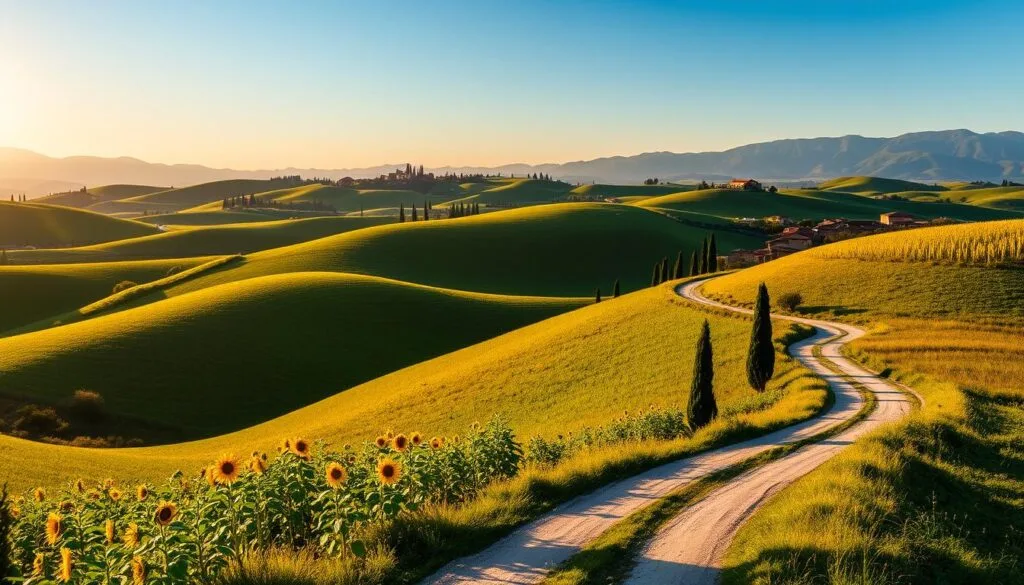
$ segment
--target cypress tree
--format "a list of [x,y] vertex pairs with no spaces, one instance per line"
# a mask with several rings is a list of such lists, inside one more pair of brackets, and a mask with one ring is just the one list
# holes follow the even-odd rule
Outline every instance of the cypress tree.
[[714,233],[712,233],[709,240],[706,263],[707,268],[706,272],[711,273],[717,272],[718,268],[717,263],[717,252],[716,237]]
[[601,301],[601,292],[599,286],[595,291],[595,303],[600,303]]
[[661,262],[661,269],[660,282],[667,282],[669,279],[669,267],[668,258],[664,257]]
[[691,276],[695,276],[699,274],[699,265],[697,256],[697,252],[695,249],[691,254],[690,262],[689,275]]
[[425,201],[423,209],[424,209],[423,218],[424,222],[425,221],[429,220],[429,202]]
[[759,392],[763,392],[774,373],[775,352],[774,352],[772,326],[770,316],[770,298],[765,284],[761,283],[759,287],[753,317],[753,324],[747,360],[747,379],[751,387]]
[[411,221],[416,222],[414,221],[418,221],[417,211],[417,207],[413,204],[411,207]]
[[677,256],[673,270],[673,279],[679,279],[685,276],[684,271],[683,258],[683,254],[681,250],[676,254]]
[[656,263],[653,268],[651,284],[652,287],[660,284],[660,273],[661,275],[660,263]]
[[708,245],[706,238],[702,243],[702,247],[698,259],[698,264],[699,268],[698,273],[703,274],[707,273],[707,266],[706,262]]
[[404,206],[403,204],[400,204],[399,222],[403,222],[405,221],[405,217]]
[[617,278],[614,282],[613,287],[613,298],[615,298],[619,297],[620,293],[620,283],[618,279]]
[[713,354],[709,323],[705,319],[697,345],[689,401],[687,407],[687,417],[690,428],[695,431],[711,422],[717,415],[718,411],[713,389]]

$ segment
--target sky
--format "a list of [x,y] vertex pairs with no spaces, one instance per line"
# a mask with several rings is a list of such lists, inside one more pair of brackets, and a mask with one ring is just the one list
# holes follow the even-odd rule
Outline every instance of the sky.
[[1024,76],[1020,75],[1024,2],[1000,0],[803,1],[741,0],[654,2],[431,1],[391,2],[238,1],[0,0],[0,144],[52,155],[131,156],[153,162],[192,163],[240,169],[358,167],[411,161],[428,166],[560,162],[655,151],[708,151],[781,138],[845,135],[890,136],[911,131],[965,128],[980,131],[1024,130]]

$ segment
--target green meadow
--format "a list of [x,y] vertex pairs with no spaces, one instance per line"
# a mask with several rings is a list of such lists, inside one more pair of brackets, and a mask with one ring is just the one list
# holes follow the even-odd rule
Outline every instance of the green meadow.
[[15,203],[0,200],[0,247],[14,247],[31,246],[37,248],[79,246],[137,237],[157,233],[156,227],[138,222],[114,218],[97,213],[66,207],[32,203]]

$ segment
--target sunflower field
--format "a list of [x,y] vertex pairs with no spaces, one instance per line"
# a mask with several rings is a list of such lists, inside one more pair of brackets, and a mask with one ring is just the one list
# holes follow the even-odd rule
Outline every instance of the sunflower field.
[[177,472],[163,485],[120,486],[110,479],[96,486],[77,479],[63,492],[51,495],[41,488],[11,501],[10,553],[14,581],[26,585],[50,583],[131,584],[209,583],[228,565],[238,565],[246,554],[278,548],[301,549],[332,557],[367,555],[367,548],[358,535],[368,527],[429,503],[454,504],[472,499],[486,484],[518,474],[524,453],[508,425],[497,417],[485,425],[474,424],[466,435],[452,439],[388,433],[358,448],[348,445],[337,451],[296,437],[283,442],[274,458],[258,452],[243,458],[228,453],[194,476]]

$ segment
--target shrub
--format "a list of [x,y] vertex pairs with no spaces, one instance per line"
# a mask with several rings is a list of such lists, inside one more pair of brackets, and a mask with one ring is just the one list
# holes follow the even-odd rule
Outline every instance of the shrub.
[[129,280],[125,280],[118,283],[114,286],[112,290],[112,294],[116,294],[139,285],[137,283]]
[[799,305],[803,304],[803,299],[801,294],[796,292],[788,292],[780,295],[777,300],[778,306],[790,312],[795,311]]
[[69,405],[72,412],[83,420],[90,422],[98,422],[106,418],[105,402],[102,396],[98,392],[82,389],[74,391]]
[[29,404],[21,407],[15,414],[16,418],[11,429],[32,435],[42,436],[63,434],[70,426],[64,419],[60,417],[54,408]]

